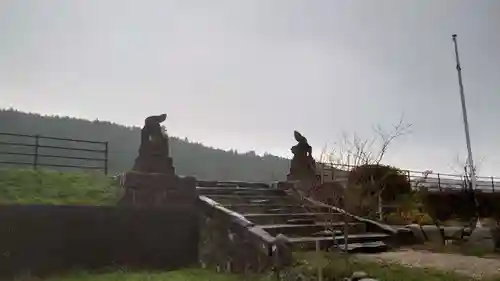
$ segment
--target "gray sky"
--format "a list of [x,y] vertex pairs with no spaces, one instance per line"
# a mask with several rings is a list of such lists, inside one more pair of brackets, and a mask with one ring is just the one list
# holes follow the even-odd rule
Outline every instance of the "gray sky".
[[465,158],[465,144],[451,34],[458,34],[474,153],[482,175],[500,175],[500,133],[497,128],[500,114],[500,0],[430,0],[299,0],[178,0],[139,1],[111,0],[23,0],[1,0],[0,8],[0,106],[47,114],[57,114],[112,121],[129,125],[141,125],[145,116],[166,112],[169,116],[167,126],[171,135],[184,137],[216,147],[252,150],[290,156],[289,149],[294,143],[293,130],[297,129],[305,135],[318,153],[325,144],[331,145],[340,138],[343,131],[370,137],[372,124],[391,126],[404,113],[406,121],[413,124],[412,134],[398,141],[387,156],[387,162],[405,168],[450,171],[458,153]]

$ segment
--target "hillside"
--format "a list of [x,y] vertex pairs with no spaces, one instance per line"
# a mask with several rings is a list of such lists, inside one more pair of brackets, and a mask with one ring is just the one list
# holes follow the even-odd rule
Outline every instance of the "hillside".
[[[47,136],[100,141],[109,141],[109,170],[111,174],[128,170],[132,167],[140,141],[140,127],[128,127],[108,122],[98,121],[92,121],[67,117],[49,116],[27,113],[8,109],[10,110],[0,110],[0,132],[27,134],[33,135],[37,134]],[[170,137],[170,148],[177,174],[195,176],[200,179],[234,180],[251,181],[268,181],[284,179],[289,167],[289,160],[271,155],[259,156],[252,152],[241,154],[234,151],[228,151],[207,147],[199,143],[195,143],[175,137]],[[0,152],[11,148],[5,146],[0,146]],[[1,158],[13,159],[4,155],[0,155]],[[18,139],[8,139],[8,141],[21,141]],[[6,137],[1,137],[4,141]]]

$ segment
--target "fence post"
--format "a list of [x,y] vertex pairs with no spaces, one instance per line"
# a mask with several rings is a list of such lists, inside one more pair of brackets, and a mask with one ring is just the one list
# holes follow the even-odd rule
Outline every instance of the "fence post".
[[109,142],[107,141],[104,143],[105,147],[105,157],[104,161],[105,163],[104,172],[106,176],[108,173],[108,155],[109,153],[108,146],[109,148],[108,144]]
[[344,250],[347,254],[348,250],[348,246],[349,242],[348,243],[349,233],[349,228],[348,217],[346,213],[344,212],[343,216],[344,222]]
[[495,177],[491,176],[492,190],[492,192],[495,192],[494,183],[494,178]]
[[378,210],[377,210],[379,214],[379,220],[382,221],[383,221],[383,211],[384,203],[382,199],[381,192],[378,195]]
[[[319,265],[317,271],[318,277],[318,281],[323,281],[323,268],[320,266]],[[316,255],[319,255],[321,253],[320,240],[317,240],[316,243]]]
[[440,178],[440,174],[438,173],[437,172],[438,182],[438,187],[439,191],[442,191]]
[[35,170],[37,170],[38,162],[39,146],[39,135],[35,135],[35,149],[34,153],[33,168]]

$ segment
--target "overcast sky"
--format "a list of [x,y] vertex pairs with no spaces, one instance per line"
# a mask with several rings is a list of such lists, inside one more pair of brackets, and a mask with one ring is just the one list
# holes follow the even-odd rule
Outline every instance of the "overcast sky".
[[372,137],[372,125],[391,126],[404,114],[406,121],[413,124],[412,134],[398,140],[387,155],[386,162],[405,168],[451,172],[459,153],[465,160],[465,142],[451,34],[458,34],[474,156],[482,175],[500,175],[500,0],[406,0],[177,0],[140,1],[110,0],[0,0],[0,106],[46,114],[57,114],[104,120],[130,125],[141,125],[145,116],[166,112],[169,116],[166,124],[170,134],[226,149],[232,148],[290,156],[289,147],[294,145],[293,130],[297,129],[306,136],[318,155],[324,145],[340,140],[342,132],[356,133],[365,138]]

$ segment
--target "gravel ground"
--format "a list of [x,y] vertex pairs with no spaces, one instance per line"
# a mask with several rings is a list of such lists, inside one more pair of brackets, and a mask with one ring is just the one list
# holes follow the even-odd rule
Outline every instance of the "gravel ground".
[[475,278],[486,277],[500,274],[500,260],[491,258],[483,258],[472,256],[466,256],[458,254],[438,253],[428,252],[430,251],[406,249],[392,252],[387,252],[375,254],[359,254],[358,256],[363,259],[375,260],[375,261],[388,263],[397,263],[406,266],[412,267],[433,268],[445,271],[451,271],[470,276]]

